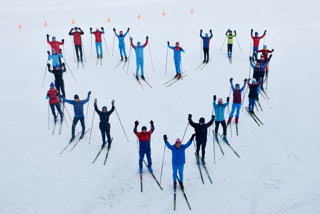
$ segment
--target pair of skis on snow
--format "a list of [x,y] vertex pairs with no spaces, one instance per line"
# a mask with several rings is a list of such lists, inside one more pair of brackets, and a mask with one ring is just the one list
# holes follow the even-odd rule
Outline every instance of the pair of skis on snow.
[[179,80],[178,77],[174,77],[174,78],[163,84],[166,85],[166,87],[168,87],[180,80],[184,80],[182,79],[188,75],[186,73],[184,76],[185,71],[181,73],[182,76]]
[[[186,202],[190,210],[191,210],[191,207],[188,200],[184,190],[184,187],[183,189],[180,183],[180,180],[177,174],[177,179],[180,187],[184,196]],[[174,211],[176,208],[176,188],[174,188]]]
[[[203,68],[211,61],[212,58],[209,59],[208,63],[206,62],[201,63],[198,67],[195,68],[198,69],[200,68],[200,70],[203,70]],[[200,67],[201,67],[201,68]]]
[[[142,88],[144,91],[144,88],[139,79],[136,79]],[[143,80],[151,89],[152,87],[144,78]],[[133,72],[134,77],[136,78],[135,74]],[[139,75],[139,76],[142,80],[141,75]]]
[[122,68],[123,70],[125,68],[126,64],[127,63],[129,58],[128,58],[126,62],[124,59],[120,60],[120,62],[116,65],[115,69],[116,68],[123,62],[124,62],[124,64]]
[[[90,128],[84,133],[85,134],[81,137],[80,135],[80,137],[73,147],[68,151],[71,152],[75,147],[83,138],[85,135],[86,134],[89,132]],[[78,133],[73,140],[69,142],[65,148],[63,149],[59,155],[61,155],[69,146],[74,140],[75,138],[79,136],[80,133],[82,133],[82,132],[78,132]]]
[[[79,60],[77,63],[77,70],[79,67]],[[83,68],[84,68],[84,64],[82,60],[81,63]]]
[[[240,156],[238,154],[229,143],[229,142],[224,140],[220,133],[218,133],[218,134],[222,140],[226,143],[233,152],[240,158]],[[218,139],[215,139],[215,140],[217,143],[223,155],[224,155],[224,153]],[[215,135],[214,130],[212,130],[214,137]]]
[[[161,190],[163,190],[160,184],[155,176],[153,172],[151,172],[148,166],[148,165],[145,160],[143,160],[146,166],[153,177],[155,181],[158,185]],[[141,188],[141,192],[143,192],[143,180],[142,173],[140,173],[140,180]]]
[[[203,165],[202,161],[199,161],[202,163],[198,165],[198,167],[201,179],[203,184],[204,184],[204,180],[202,174],[201,168],[200,165],[202,165],[203,166],[205,170],[207,175],[208,175],[208,178],[211,183],[213,183],[210,176],[208,171],[206,165]],[[197,154],[195,153],[196,161],[197,159]],[[201,157],[199,154],[199,159],[201,159]]]
[[245,108],[246,110],[253,119],[257,124],[259,127],[261,123],[261,125],[264,125],[261,121],[256,115],[255,113],[251,113],[248,108],[247,105]]
[[[52,130],[52,135],[54,135],[57,122],[58,121],[54,122],[53,131]],[[63,122],[63,120],[61,120],[60,124],[59,133],[60,136],[62,128]]]
[[[100,154],[104,148],[109,142],[107,142],[100,150],[95,158],[92,163],[96,163],[95,162]],[[104,165],[105,165],[108,157],[109,151],[111,147],[110,146],[107,150],[106,156],[104,161]],[[112,137],[110,144],[111,146],[111,144],[113,140],[113,139]]]

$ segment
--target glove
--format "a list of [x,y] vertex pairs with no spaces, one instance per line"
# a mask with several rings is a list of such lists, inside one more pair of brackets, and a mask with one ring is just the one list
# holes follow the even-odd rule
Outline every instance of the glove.
[[154,122],[151,120],[150,123],[152,126]]
[[252,61],[252,57],[250,55],[249,60]]
[[91,93],[91,91],[88,92],[88,97],[90,97]]
[[92,28],[90,26],[90,31],[92,31]]
[[72,29],[70,31],[74,30],[74,28],[70,28]]
[[129,32],[130,28],[129,29],[128,27],[127,32]]
[[200,29],[200,33],[202,33],[202,29]]
[[227,99],[227,102],[229,102],[229,99],[231,98],[227,97],[226,101]]
[[104,30],[103,26],[102,28],[101,26],[101,30]]
[[233,80],[233,78],[230,78],[230,82],[234,81]]
[[49,40],[49,34],[48,34],[46,36]]
[[197,135],[195,134],[193,134],[190,139],[191,140],[193,141],[195,136]]
[[212,33],[212,29],[211,28],[209,32]]
[[213,98],[214,102],[216,99],[216,95],[214,95]]
[[188,119],[191,119],[192,118],[192,114],[189,114],[188,117]]
[[114,33],[116,30],[114,27],[113,29]]
[[135,126],[136,128],[139,124],[139,122],[137,121],[135,121]]
[[132,39],[134,38],[130,37],[130,41],[134,40]]
[[248,78],[248,81],[252,80],[250,79],[252,78]]
[[182,50],[181,46],[179,50],[182,51]]
[[168,138],[167,139],[167,135],[164,135],[163,138],[165,143],[166,143]]
[[253,32],[253,29],[251,29],[251,32]]
[[146,40],[148,40],[148,38],[150,37],[146,36]]
[[229,32],[231,30],[229,29],[226,31]]
[[168,40],[167,42],[168,46],[170,44]]
[[235,35],[236,34],[236,30],[234,30]]
[[274,50],[275,49],[272,49],[272,53]]
[[80,26],[78,29],[81,31],[81,30]]
[[50,57],[50,52],[48,51],[47,52],[47,53]]
[[59,94],[59,96],[62,100],[63,96]]
[[94,100],[94,105],[97,105],[97,99]]
[[112,105],[113,107],[115,102],[113,99],[111,103]]
[[249,80],[245,79],[244,78],[244,82],[247,82]]
[[64,43],[64,39],[62,39],[63,44]]
[[212,120],[215,120],[215,115],[212,115]]
[[268,31],[266,30],[263,32],[266,33]]
[[60,52],[61,54],[62,52],[61,48],[60,50],[59,48]]
[[272,56],[272,53],[269,58],[269,60]]

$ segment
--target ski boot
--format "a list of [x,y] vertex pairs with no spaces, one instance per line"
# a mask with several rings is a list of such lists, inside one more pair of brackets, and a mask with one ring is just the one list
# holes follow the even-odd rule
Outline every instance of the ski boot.
[[182,191],[184,191],[184,187],[183,182],[179,182],[180,184],[180,188],[181,186]]
[[62,114],[60,115],[61,121],[62,123],[63,119],[64,115]]
[[57,120],[57,116],[54,115],[54,124],[56,124]]
[[226,137],[226,135],[224,135],[223,138],[224,141],[228,143],[228,141]]
[[108,150],[110,150],[111,146],[111,144],[112,142],[108,140]]
[[174,78],[176,78],[180,75],[179,74],[177,71],[176,74]]
[[123,56],[121,56],[121,61],[123,61]]
[[140,168],[139,171],[140,174],[143,173],[143,168]]
[[151,166],[149,167],[148,168],[151,173],[153,173],[153,170]]
[[103,57],[103,55],[100,55],[101,60]]
[[215,140],[218,141],[218,138],[216,133],[215,136]]
[[204,156],[202,159],[201,157],[201,161],[204,166],[205,166],[206,162],[205,164]]
[[144,81],[145,80],[144,75],[141,75],[141,77]]
[[79,139],[80,140],[84,137],[84,133],[82,133]]
[[239,117],[236,117],[235,119],[235,123],[238,124]]
[[75,138],[74,134],[71,138],[69,143],[71,143]]
[[104,148],[106,143],[104,141],[101,147],[101,150]]
[[136,78],[139,82],[139,77],[137,76],[136,77]]
[[197,165],[200,165],[199,156],[197,154],[196,159]]
[[232,117],[229,117],[227,124],[229,125],[231,123]]
[[207,64],[209,61],[209,59],[207,59],[206,62]]
[[203,63],[206,63],[206,59],[204,59]]
[[125,62],[127,62],[127,57],[125,57]]
[[177,79],[181,79],[182,77],[180,73],[177,78]]
[[173,184],[173,189],[176,190],[177,186],[177,182],[175,180]]

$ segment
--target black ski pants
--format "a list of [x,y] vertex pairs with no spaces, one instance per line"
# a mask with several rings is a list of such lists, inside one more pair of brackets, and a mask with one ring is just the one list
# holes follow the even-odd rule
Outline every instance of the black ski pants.
[[233,44],[227,44],[227,52],[230,53],[228,52],[232,53],[232,50]]
[[80,51],[80,55],[81,61],[83,61],[83,57],[81,56],[83,56],[82,51],[82,45],[75,45],[76,54],[78,63],[79,61],[79,53]]
[[209,47],[203,47],[204,56],[204,60],[208,61],[209,59]]
[[63,95],[63,97],[67,97],[66,96],[64,88],[64,83],[63,79],[59,80],[56,79],[55,81],[55,85],[56,89],[60,92],[59,93]]
[[203,159],[205,156],[206,141],[196,141],[196,151],[198,158],[199,156],[200,147],[201,145],[202,157]]
[[55,111],[55,107],[57,109],[58,113],[59,113],[61,118],[63,117],[63,114],[60,107],[59,103],[54,103],[56,104],[50,104],[50,106],[52,113],[55,119],[57,117]]
[[101,124],[100,122],[100,129],[102,137],[103,144],[105,144],[106,143],[105,138],[105,136],[107,136],[109,144],[109,146],[111,142],[110,131],[110,125],[109,123],[105,124]]
[[84,117],[74,117],[72,127],[72,136],[75,136],[75,128],[79,120],[80,120],[82,128],[82,134],[86,133],[85,132],[85,128]]
[[227,135],[227,133],[226,122],[224,121],[215,121],[215,133],[218,133],[219,124],[221,123],[221,124],[223,128],[223,135]]

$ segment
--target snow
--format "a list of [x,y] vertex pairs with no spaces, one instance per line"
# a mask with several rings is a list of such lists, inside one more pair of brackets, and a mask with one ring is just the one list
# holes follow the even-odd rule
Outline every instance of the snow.
[[[240,159],[221,141],[225,156],[215,147],[216,165],[213,158],[212,133],[208,137],[206,161],[213,183],[211,185],[203,169],[204,183],[202,185],[195,161],[193,146],[186,150],[185,188],[192,210],[189,211],[180,190],[177,191],[177,213],[319,213],[320,185],[318,167],[320,163],[318,152],[320,148],[317,122],[320,118],[317,98],[319,73],[317,69],[319,24],[319,2],[314,0],[304,1],[197,1],[189,0],[165,1],[138,1],[120,0],[112,2],[100,1],[2,1],[0,17],[1,37],[1,104],[0,185],[0,213],[172,213],[173,205],[171,159],[171,151],[166,149],[161,191],[145,167],[143,175],[143,193],[140,192],[137,145],[136,138],[132,131],[135,119],[140,121],[139,129],[144,125],[148,126],[151,119],[155,122],[155,131],[152,137],[152,156],[154,172],[159,181],[163,154],[163,134],[167,134],[171,144],[178,138],[182,138],[187,124],[187,115],[191,113],[195,122],[202,116],[208,121],[212,114],[212,94],[225,99],[229,94],[229,80],[232,76],[235,82],[241,83],[249,74],[250,28],[262,34],[267,29],[265,41],[269,49],[275,49],[270,67],[270,79],[268,92],[272,109],[268,107],[267,101],[260,97],[263,110],[256,113],[265,125],[259,128],[246,112],[241,112],[239,123],[239,136],[235,136],[235,127],[233,122],[233,138],[228,128],[228,140],[241,157]],[[71,121],[66,113],[68,128],[64,125],[60,137],[57,132],[52,136],[52,117],[50,112],[50,130],[48,124],[46,92],[53,77],[47,72],[44,87],[42,84],[48,48],[45,37],[47,33],[59,40],[65,39],[65,58],[75,77],[76,82],[69,71],[64,76],[67,98],[72,100],[74,93],[84,100],[88,91],[92,91],[91,100],[89,104],[87,128],[91,126],[93,115],[93,99],[97,97],[99,109],[106,104],[109,110],[113,99],[128,138],[127,142],[116,114],[110,116],[111,132],[114,140],[106,166],[103,162],[106,151],[102,152],[96,163],[91,164],[101,145],[101,137],[98,125],[98,115],[94,117],[92,136],[89,146],[89,134],[71,151],[58,155],[71,138]],[[134,40],[144,42],[146,35],[150,37],[150,46],[144,50],[145,75],[153,90],[142,81],[145,91],[136,83],[131,73],[135,72],[134,52],[130,61],[128,75],[126,69],[114,68],[120,58],[116,42],[112,56],[113,28],[124,31],[130,26],[130,35]],[[167,40],[173,45],[178,40],[186,52],[182,54],[182,66],[189,76],[168,88],[162,85],[174,75],[173,52],[168,50],[168,73],[165,77],[166,47]],[[83,38],[86,58],[85,68],[77,69],[73,59],[72,42],[68,35],[69,29],[77,25],[85,31]],[[95,47],[91,50],[91,36],[88,28],[105,27],[109,56],[103,43],[104,57],[102,66],[95,66]],[[214,34],[210,48],[211,62],[202,71],[194,69],[201,63],[199,29],[205,33],[212,29]],[[220,52],[227,28],[236,29],[242,52],[234,39],[233,64],[229,64],[226,55],[226,44]],[[189,126],[183,143],[191,137],[193,130]],[[155,73],[153,71],[149,51],[151,47]],[[73,118],[73,108],[67,104],[68,111]],[[129,54],[129,40],[127,36],[126,50]],[[20,22],[22,29],[17,29]],[[195,13],[190,13],[192,7]],[[76,24],[72,25],[72,18]]]

